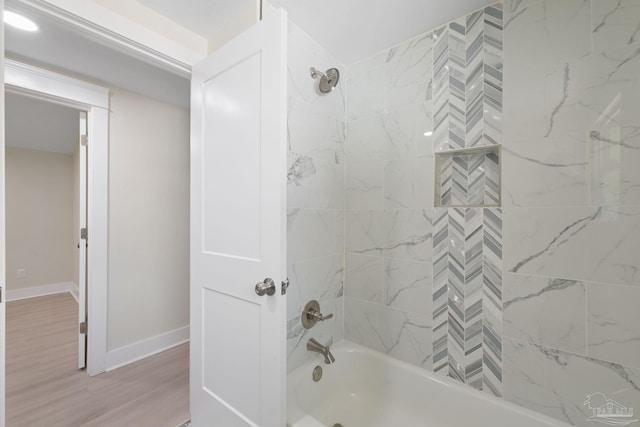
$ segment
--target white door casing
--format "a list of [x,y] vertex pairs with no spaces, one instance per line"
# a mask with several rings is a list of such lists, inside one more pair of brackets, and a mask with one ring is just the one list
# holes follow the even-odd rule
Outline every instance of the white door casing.
[[[105,88],[16,61],[5,59],[3,92],[8,91],[57,103],[87,112],[88,143],[87,150],[87,227],[89,231],[87,254],[87,280],[92,290],[87,296],[87,311],[89,334],[87,344],[87,373],[91,376],[104,372],[106,367],[107,341],[107,316],[108,232],[108,126],[109,91]],[[0,344],[4,350],[5,337],[1,337]],[[4,210],[2,212],[2,227],[4,227]],[[3,253],[2,263],[4,267],[5,258]],[[4,180],[4,170],[2,176]]]
[[[191,104],[191,335],[190,396],[193,427],[226,426],[283,427],[286,422],[286,296],[281,293],[281,282],[286,280],[286,120],[287,116],[286,89],[286,53],[287,16],[282,10],[255,25],[193,67]],[[257,296],[255,285],[266,278],[272,278],[276,287],[274,295]]]
[[[79,137],[81,142],[78,146],[79,154],[79,202],[78,206],[79,210],[79,224],[76,225],[82,230],[87,227],[87,207],[86,198],[87,176],[87,148],[84,141],[88,141],[88,133],[87,112],[80,112],[79,123]],[[87,283],[86,284],[87,241],[80,236],[78,243],[78,298],[78,326],[87,320],[86,311]],[[82,369],[86,367],[86,352],[87,334],[82,332],[78,327],[78,368]]]

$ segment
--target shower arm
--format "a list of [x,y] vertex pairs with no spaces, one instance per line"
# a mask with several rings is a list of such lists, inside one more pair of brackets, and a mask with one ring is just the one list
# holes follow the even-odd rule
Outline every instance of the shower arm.
[[318,70],[314,67],[311,67],[310,70],[310,74],[312,78],[316,79],[320,77],[324,77],[325,75],[326,74]]

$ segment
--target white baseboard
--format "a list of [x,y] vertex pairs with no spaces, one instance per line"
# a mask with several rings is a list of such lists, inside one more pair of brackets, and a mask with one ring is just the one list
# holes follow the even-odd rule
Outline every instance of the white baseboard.
[[60,283],[56,283],[30,287],[8,290],[7,291],[7,301],[13,301],[56,294],[69,292],[77,302],[78,300],[78,287],[72,282],[62,282]]
[[114,350],[108,351],[106,358],[106,371],[108,372],[177,346],[189,341],[189,325],[145,340],[143,340]]

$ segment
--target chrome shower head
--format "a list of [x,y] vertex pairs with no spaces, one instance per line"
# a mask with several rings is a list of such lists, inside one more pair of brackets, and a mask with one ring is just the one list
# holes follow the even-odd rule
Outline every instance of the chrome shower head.
[[324,94],[331,92],[337,85],[339,81],[340,74],[337,68],[330,68],[324,73],[320,71],[313,67],[311,67],[310,70],[311,77],[315,79],[320,78],[319,86],[318,87],[320,92]]

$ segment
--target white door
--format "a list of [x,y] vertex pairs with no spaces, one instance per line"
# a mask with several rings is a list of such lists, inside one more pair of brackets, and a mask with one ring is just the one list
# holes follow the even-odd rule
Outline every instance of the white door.
[[[88,241],[84,237],[81,231],[78,246],[78,265],[79,269],[78,274],[78,313],[79,317],[78,322],[78,366],[81,370],[86,367],[87,322],[86,303],[87,294],[86,279],[87,245]],[[79,135],[81,143],[78,147],[79,151],[79,224],[80,230],[86,229],[87,225],[87,202],[86,198],[87,174],[87,155],[86,142],[88,137],[87,116],[87,112],[80,112],[80,122]]]
[[[5,196],[4,192],[5,166],[5,147],[4,136],[5,132],[4,119],[5,114],[4,103],[4,54],[0,58],[0,427],[5,427],[5,357],[6,313],[5,308],[6,294],[5,271],[5,262],[6,258],[5,249]],[[4,52],[4,32],[2,14],[4,7],[4,0],[0,0],[0,51]]]
[[[286,295],[282,295],[282,281],[286,279],[286,55],[287,17],[283,10],[260,22],[193,67],[191,113],[191,353],[190,391],[192,423],[194,427],[231,427],[240,426],[285,427],[286,365]],[[273,281],[273,294],[259,296],[256,291],[257,283]]]

